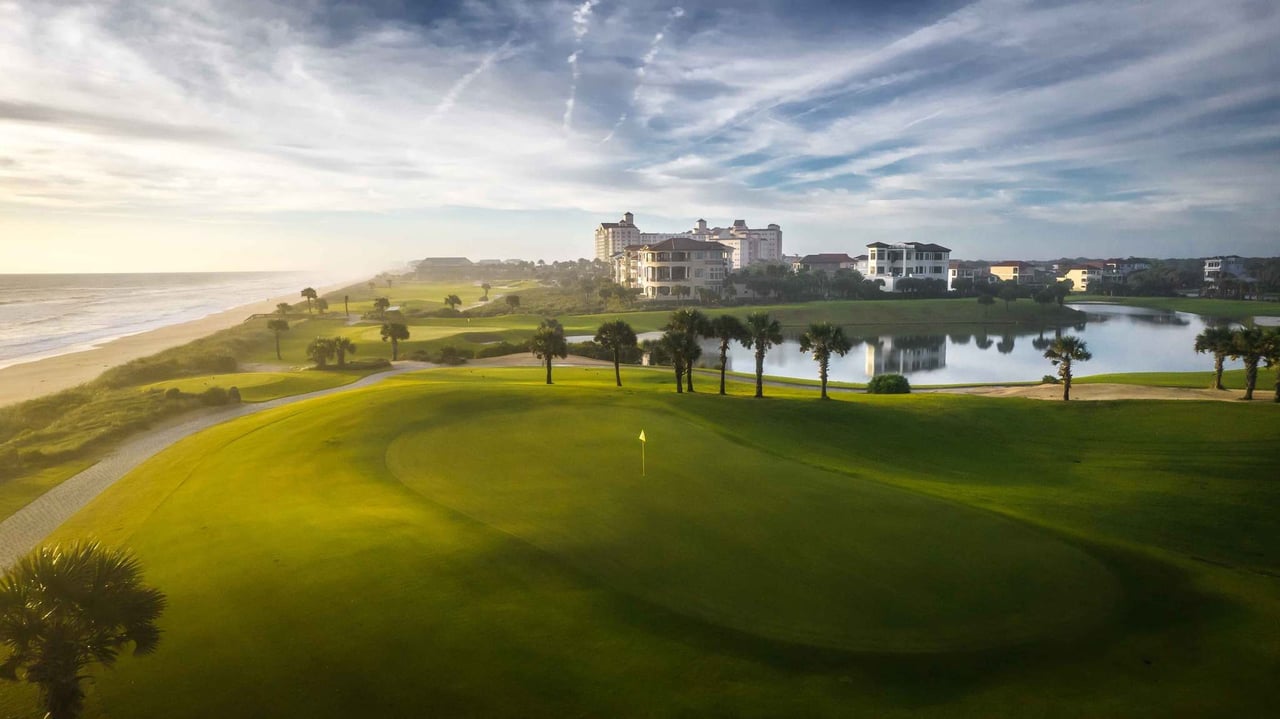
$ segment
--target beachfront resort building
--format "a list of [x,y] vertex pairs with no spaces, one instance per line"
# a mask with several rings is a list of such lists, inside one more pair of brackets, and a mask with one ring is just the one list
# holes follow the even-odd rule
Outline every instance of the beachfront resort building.
[[730,250],[730,265],[732,269],[738,269],[761,262],[782,262],[782,231],[778,224],[770,224],[764,228],[749,228],[744,220],[735,220],[730,227],[709,227],[705,220],[699,218],[692,229],[681,232],[643,232],[636,226],[633,214],[627,211],[619,222],[605,222],[598,225],[595,234],[596,259],[609,261],[629,246],[655,243],[675,238],[718,243]]
[[889,244],[881,242],[867,244],[868,252],[866,278],[877,281],[883,280],[885,291],[895,291],[895,285],[905,278],[924,279],[935,279],[945,283],[948,279],[948,271],[951,249],[936,244],[913,242]]
[[677,299],[683,297],[696,297],[707,292],[719,293],[729,268],[731,249],[720,243],[697,240],[685,237],[676,237],[626,247],[613,258],[613,280],[624,287],[640,290],[643,299]]

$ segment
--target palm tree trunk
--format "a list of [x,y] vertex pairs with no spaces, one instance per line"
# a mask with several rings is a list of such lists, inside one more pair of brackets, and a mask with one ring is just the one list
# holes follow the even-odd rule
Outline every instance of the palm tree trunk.
[[762,381],[764,352],[762,350],[758,349],[756,353],[756,379],[755,398],[763,398],[763,386]]
[[279,333],[277,333],[275,337],[275,347],[277,356],[277,360],[282,360],[280,345]]
[[[721,394],[724,394],[724,365],[726,365],[727,360],[726,355],[728,352],[728,347],[727,343],[721,344]],[[1276,384],[1276,393],[1277,397],[1280,397],[1280,384]],[[1276,402],[1280,402],[1280,399],[1276,399]]]
[[393,361],[398,361],[398,341],[394,339],[392,340],[393,354]]
[[1245,365],[1246,391],[1243,400],[1252,400],[1257,378],[1258,366],[1258,358],[1245,358]]
[[1072,376],[1068,359],[1064,360],[1062,364],[1063,392],[1063,401],[1070,401],[1070,389],[1072,380]]
[[1224,355],[1215,353],[1215,389],[1219,390],[1223,390],[1225,389],[1222,383],[1223,368],[1224,360]]
[[828,373],[828,364],[829,360],[824,356],[819,362],[820,366],[821,399],[825,400],[829,398],[827,393]]
[[550,385],[553,384],[552,379],[552,356],[549,352],[546,358],[546,384]]
[[620,377],[620,348],[615,346],[613,353],[614,355],[615,374],[616,386],[621,387],[622,383]]
[[683,385],[682,366],[680,360],[677,358],[673,358],[673,366],[675,374],[675,381],[677,393],[683,393]]
[[692,358],[688,364],[685,371],[687,383],[687,390],[690,394],[694,392],[693,375],[693,369]]

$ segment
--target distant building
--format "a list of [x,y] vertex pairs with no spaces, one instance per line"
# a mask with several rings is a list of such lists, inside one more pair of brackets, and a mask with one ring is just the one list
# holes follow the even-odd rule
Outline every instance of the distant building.
[[951,260],[948,266],[948,290],[953,291],[957,289],[956,280],[971,280],[975,284],[992,281],[992,277],[988,263],[982,262]]
[[782,262],[782,232],[779,225],[771,224],[764,228],[749,228],[744,220],[735,220],[730,227],[709,227],[704,219],[697,220],[693,229],[682,232],[641,232],[635,223],[633,214],[628,211],[618,223],[601,223],[596,230],[596,259],[610,260],[625,248],[633,245],[652,244],[668,239],[677,238],[720,243],[731,251],[730,264],[732,269],[737,269],[761,262]]
[[1073,265],[1058,278],[1062,280],[1069,280],[1073,283],[1071,292],[1088,292],[1091,285],[1097,285],[1104,277],[1104,269],[1102,265],[1095,264]]
[[433,257],[423,259],[416,264],[416,272],[420,277],[447,276],[461,275],[470,271],[474,266],[470,259],[463,257]]
[[821,272],[831,275],[842,269],[854,269],[856,265],[856,260],[844,253],[822,253],[803,256],[792,264],[792,269],[798,271]]
[[867,254],[862,254],[854,257],[854,270],[856,271],[865,277],[867,275],[868,271],[869,262]]
[[1104,274],[1108,279],[1117,279],[1122,280],[1128,277],[1132,273],[1145,270],[1150,269],[1150,263],[1145,260],[1135,258],[1123,259],[1113,259],[1106,260],[1102,263]]
[[948,279],[948,269],[951,249],[936,244],[912,242],[890,244],[875,242],[867,245],[868,255],[866,278],[873,280],[883,280],[885,290],[894,292],[897,283],[905,278],[926,279],[935,279],[945,283]]
[[606,261],[611,259],[625,248],[642,242],[639,229],[634,223],[634,215],[627,211],[619,222],[603,222],[599,224],[595,232],[595,258]]
[[1223,278],[1234,279],[1247,278],[1244,262],[1244,258],[1234,255],[1206,258],[1204,262],[1204,280],[1205,284],[1217,285]]
[[644,299],[660,299],[696,296],[699,289],[720,291],[729,268],[730,249],[722,244],[680,237],[626,247],[613,258],[614,281],[625,287],[639,290]]
[[990,264],[989,273],[1002,281],[1010,281],[1020,284],[1032,284],[1042,280],[1043,272],[1037,266],[1031,263],[1022,261],[1004,261]]

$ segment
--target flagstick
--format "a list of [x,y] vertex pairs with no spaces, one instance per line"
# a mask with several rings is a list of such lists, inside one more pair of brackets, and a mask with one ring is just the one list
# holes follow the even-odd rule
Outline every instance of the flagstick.
[[646,443],[642,441],[642,477],[646,476],[645,471],[646,473],[645,466],[645,449]]

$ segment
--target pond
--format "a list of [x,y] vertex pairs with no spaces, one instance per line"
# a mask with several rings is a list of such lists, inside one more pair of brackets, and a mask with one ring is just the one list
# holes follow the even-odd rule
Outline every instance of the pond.
[[[863,383],[876,374],[899,373],[907,376],[914,385],[924,385],[1034,381],[1057,370],[1042,355],[1056,331],[1082,337],[1093,355],[1092,361],[1076,365],[1077,376],[1107,373],[1161,371],[1206,371],[1212,369],[1212,357],[1194,353],[1194,338],[1212,322],[1195,314],[1103,304],[1070,305],[1088,314],[1082,325],[1041,331],[992,325],[985,331],[944,334],[916,334],[887,331],[875,336],[858,336],[854,348],[844,357],[831,358],[830,381]],[[817,366],[809,354],[800,352],[798,338],[790,337],[781,345],[771,349],[764,360],[765,375],[803,379],[817,379]],[[735,344],[728,355],[728,370],[754,373],[754,351]],[[713,367],[717,362],[717,342],[703,342],[703,357],[699,364]],[[1228,362],[1229,368],[1241,365]]]

